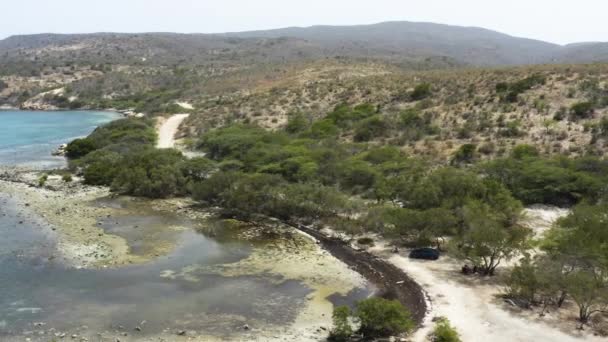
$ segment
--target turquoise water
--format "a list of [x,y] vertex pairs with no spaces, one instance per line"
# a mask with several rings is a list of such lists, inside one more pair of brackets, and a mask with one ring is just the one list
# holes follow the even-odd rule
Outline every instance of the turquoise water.
[[76,138],[88,135],[98,126],[121,117],[118,113],[106,112],[80,111],[57,111],[51,112],[29,111],[0,111],[0,165],[15,165],[44,168],[57,168],[65,165],[65,159],[61,157],[55,157],[50,154],[61,144],[68,142]]

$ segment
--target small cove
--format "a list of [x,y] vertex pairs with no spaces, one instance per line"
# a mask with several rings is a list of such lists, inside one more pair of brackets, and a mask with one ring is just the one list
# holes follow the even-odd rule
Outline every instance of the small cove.
[[[121,335],[121,340],[137,340],[152,336],[175,336],[178,331],[230,340],[233,335],[251,336],[242,327],[246,324],[258,333],[262,330],[279,331],[290,326],[306,306],[314,290],[303,281],[264,271],[227,274],[215,270],[245,260],[260,250],[277,247],[276,241],[247,241],[227,229],[217,228],[214,220],[196,221],[179,214],[155,211],[139,200],[103,199],[87,205],[113,207],[121,213],[99,218],[98,223],[105,233],[118,236],[126,240],[132,254],[147,254],[159,244],[167,244],[168,253],[161,253],[148,263],[105,269],[79,269],[65,265],[57,248],[58,230],[54,232],[44,219],[9,195],[0,193],[0,290],[4,294],[0,299],[0,339],[22,341],[24,335],[34,341],[47,341],[62,335],[113,338]],[[37,152],[15,164],[42,167],[61,167],[64,162],[61,158],[51,163],[38,163],[44,154],[73,137],[88,134],[94,127],[87,121],[81,131],[75,135],[73,131],[46,144],[45,152]],[[329,301],[340,304],[352,304],[355,300],[367,297],[374,289],[364,286],[354,288],[346,295],[330,292]],[[0,146],[0,164],[14,165],[10,158],[2,160],[2,149],[18,149],[18,146]],[[202,234],[206,229],[214,234]]]

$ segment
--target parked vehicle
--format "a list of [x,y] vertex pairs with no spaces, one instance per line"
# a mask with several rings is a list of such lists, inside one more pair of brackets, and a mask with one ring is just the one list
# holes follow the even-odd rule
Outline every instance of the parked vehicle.
[[435,260],[439,259],[440,253],[438,250],[431,248],[418,248],[420,249],[415,249],[410,252],[409,257],[413,259]]

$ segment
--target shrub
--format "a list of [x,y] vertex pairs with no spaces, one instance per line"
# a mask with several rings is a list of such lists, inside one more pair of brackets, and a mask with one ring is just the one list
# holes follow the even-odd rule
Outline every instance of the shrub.
[[184,193],[187,181],[180,171],[179,166],[184,159],[180,152],[172,149],[165,149],[159,150],[151,148],[141,151],[132,152],[125,157],[112,183],[112,190],[122,193],[131,195],[155,198],[163,198],[177,194]]
[[432,92],[431,88],[431,84],[427,83],[423,83],[416,86],[410,95],[411,100],[413,101],[417,101],[422,100],[430,96]]
[[97,148],[94,142],[91,139],[86,138],[82,139],[77,139],[69,143],[66,149],[66,154],[68,158],[76,159],[83,157],[93,151]]
[[368,237],[362,237],[357,240],[357,243],[363,245],[368,245],[373,246],[374,244],[374,240],[372,238]]
[[476,155],[477,146],[474,144],[464,144],[458,149],[453,158],[452,162],[455,163],[469,163],[473,161]]
[[526,157],[538,157],[539,153],[536,147],[530,145],[524,144],[520,145],[517,145],[513,150],[511,154],[513,158],[518,159],[522,159]]
[[354,140],[360,142],[368,141],[383,135],[388,127],[387,123],[378,114],[362,121],[358,124],[355,131]]
[[408,310],[401,305],[397,300],[388,300],[380,298],[370,298],[357,303],[355,315],[361,324],[360,330],[367,336],[376,337],[395,335],[412,331],[414,327],[414,323]]
[[339,306],[334,309],[332,317],[334,327],[331,331],[328,340],[337,342],[348,341],[353,332],[352,328],[349,322],[349,318],[351,314],[350,308],[343,306]]
[[458,333],[451,325],[447,318],[440,318],[437,322],[434,330],[432,336],[432,342],[459,342],[461,341],[460,337]]
[[297,113],[290,115],[286,126],[285,131],[292,134],[299,133],[307,129],[310,124],[310,120],[307,119],[304,114],[300,113]]
[[594,103],[590,102],[581,102],[574,104],[571,108],[571,112],[575,119],[576,118],[586,118],[590,117],[593,113],[594,109]]
[[48,174],[43,174],[43,175],[39,177],[38,181],[38,185],[39,187],[43,187],[46,183],[48,179]]
[[67,173],[62,176],[62,180],[67,183],[72,182],[73,180],[72,175],[68,173]]

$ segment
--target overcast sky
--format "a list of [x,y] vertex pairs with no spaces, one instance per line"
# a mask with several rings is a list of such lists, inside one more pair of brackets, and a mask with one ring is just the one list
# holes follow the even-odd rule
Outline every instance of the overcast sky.
[[116,32],[186,32],[209,33],[276,28],[290,26],[307,26],[319,24],[336,25],[366,24],[392,20],[423,21],[468,26],[477,26],[491,29],[517,36],[539,39],[563,44],[586,41],[608,41],[608,24],[605,19],[608,12],[608,0],[375,0],[146,0],[0,0],[0,39],[10,35],[47,32],[60,33],[79,33],[109,31]]

